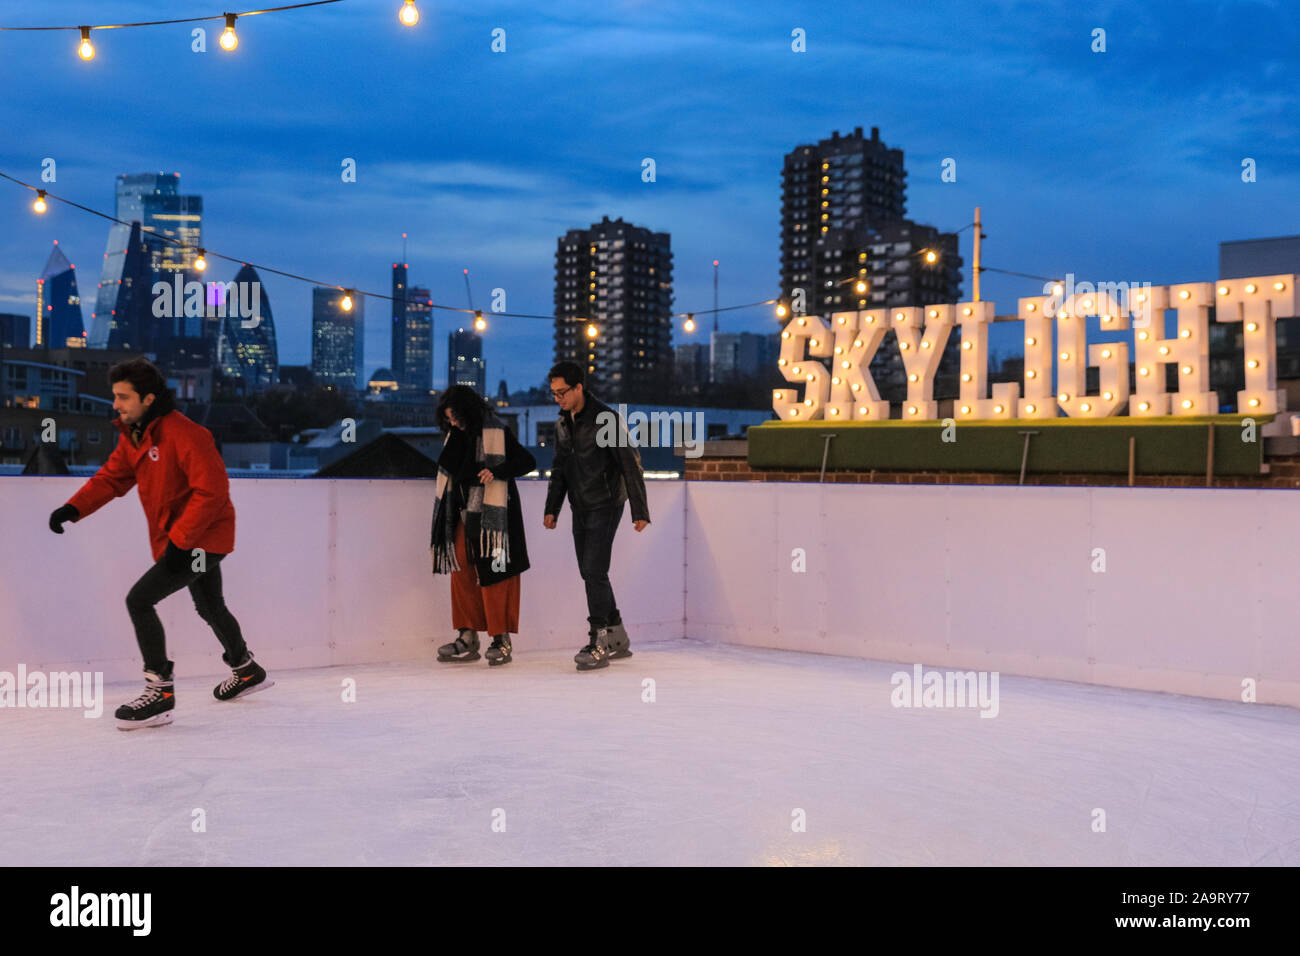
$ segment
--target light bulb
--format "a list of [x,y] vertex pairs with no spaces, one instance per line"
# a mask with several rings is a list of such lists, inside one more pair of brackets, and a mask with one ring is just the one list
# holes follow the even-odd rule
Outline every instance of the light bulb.
[[353,307],[353,300],[351,294],[346,291],[340,302],[341,309],[347,311],[351,311]]
[[598,330],[597,326],[593,324],[589,324],[586,330],[587,337],[594,339],[598,336]]
[[46,213],[48,206],[45,199],[46,194],[45,190],[38,190],[37,198],[33,204],[33,208],[36,213],[41,214]]
[[202,271],[206,269],[207,265],[203,248],[198,250],[198,255],[194,261],[194,266],[197,270]]
[[481,332],[485,330],[487,326],[486,321],[483,316],[481,310],[475,310],[475,319],[474,326],[477,332]]
[[78,29],[80,29],[81,39],[78,48],[78,55],[84,60],[88,61],[94,58],[95,54],[95,49],[90,40],[90,26],[83,26]]
[[404,0],[403,5],[399,12],[399,19],[402,24],[409,27],[417,24],[420,16],[413,0]]
[[236,14],[225,14],[225,28],[219,38],[219,43],[222,48],[227,51],[232,51],[238,46],[238,39],[234,30],[235,21],[237,15]]

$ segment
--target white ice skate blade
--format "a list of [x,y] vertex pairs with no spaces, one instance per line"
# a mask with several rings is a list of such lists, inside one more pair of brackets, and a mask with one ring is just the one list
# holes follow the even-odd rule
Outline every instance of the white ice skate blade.
[[275,681],[268,679],[242,692],[234,697],[224,700],[218,698],[214,698],[217,702],[224,703],[234,702],[274,686]]
[[166,711],[147,719],[141,720],[128,720],[117,718],[117,726],[119,730],[128,731],[149,727],[163,726],[172,722],[173,716],[173,711]]

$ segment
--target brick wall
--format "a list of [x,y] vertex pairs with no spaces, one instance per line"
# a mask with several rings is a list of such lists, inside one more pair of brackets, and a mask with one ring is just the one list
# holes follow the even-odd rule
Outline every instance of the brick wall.
[[[836,471],[828,469],[824,480],[828,483],[955,484],[1019,484],[1019,473],[872,471]],[[685,479],[690,480],[715,481],[796,481],[819,482],[820,470],[751,469],[744,457],[704,457],[685,460]],[[1215,477],[1212,487],[1300,488],[1300,453],[1266,457],[1267,473],[1248,477]],[[1128,475],[1066,474],[1035,474],[1031,471],[1025,478],[1025,484],[1047,485],[1128,486]],[[1205,487],[1205,479],[1203,475],[1135,476],[1134,486]]]

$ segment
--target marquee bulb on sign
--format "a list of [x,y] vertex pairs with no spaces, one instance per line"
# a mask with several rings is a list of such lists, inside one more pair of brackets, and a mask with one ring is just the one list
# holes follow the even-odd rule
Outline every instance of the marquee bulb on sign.
[[225,27],[219,39],[219,43],[222,48],[227,51],[233,51],[238,45],[238,40],[234,28],[237,15],[228,13],[225,16]]
[[94,58],[95,54],[95,49],[90,40],[90,26],[83,26],[79,28],[81,37],[78,49],[78,55],[84,60],[88,61]]
[[420,16],[419,12],[415,5],[414,0],[404,0],[403,5],[399,11],[399,19],[402,24],[409,27],[416,25],[418,23]]

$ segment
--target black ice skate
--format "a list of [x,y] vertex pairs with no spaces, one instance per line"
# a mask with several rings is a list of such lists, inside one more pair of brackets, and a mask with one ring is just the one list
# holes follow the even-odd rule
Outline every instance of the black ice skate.
[[132,730],[150,726],[161,726],[172,722],[175,701],[172,674],[169,666],[165,675],[149,670],[145,671],[146,689],[139,697],[119,707],[114,714],[119,730]]
[[595,633],[590,635],[590,643],[577,653],[574,658],[578,671],[584,671],[607,667],[609,663],[609,650],[608,641],[610,633],[609,628],[600,628]]
[[512,660],[512,645],[508,634],[501,634],[493,637],[492,645],[484,653],[491,667],[508,663]]
[[629,637],[623,624],[621,621],[608,628],[608,638],[609,656],[612,661],[632,656]]
[[477,631],[461,628],[455,641],[441,646],[438,650],[438,662],[465,662],[478,660],[480,656],[480,646]]
[[226,701],[245,696],[274,686],[274,681],[267,680],[266,672],[254,661],[250,652],[242,665],[232,668],[232,676],[214,688],[213,694],[216,699]]

